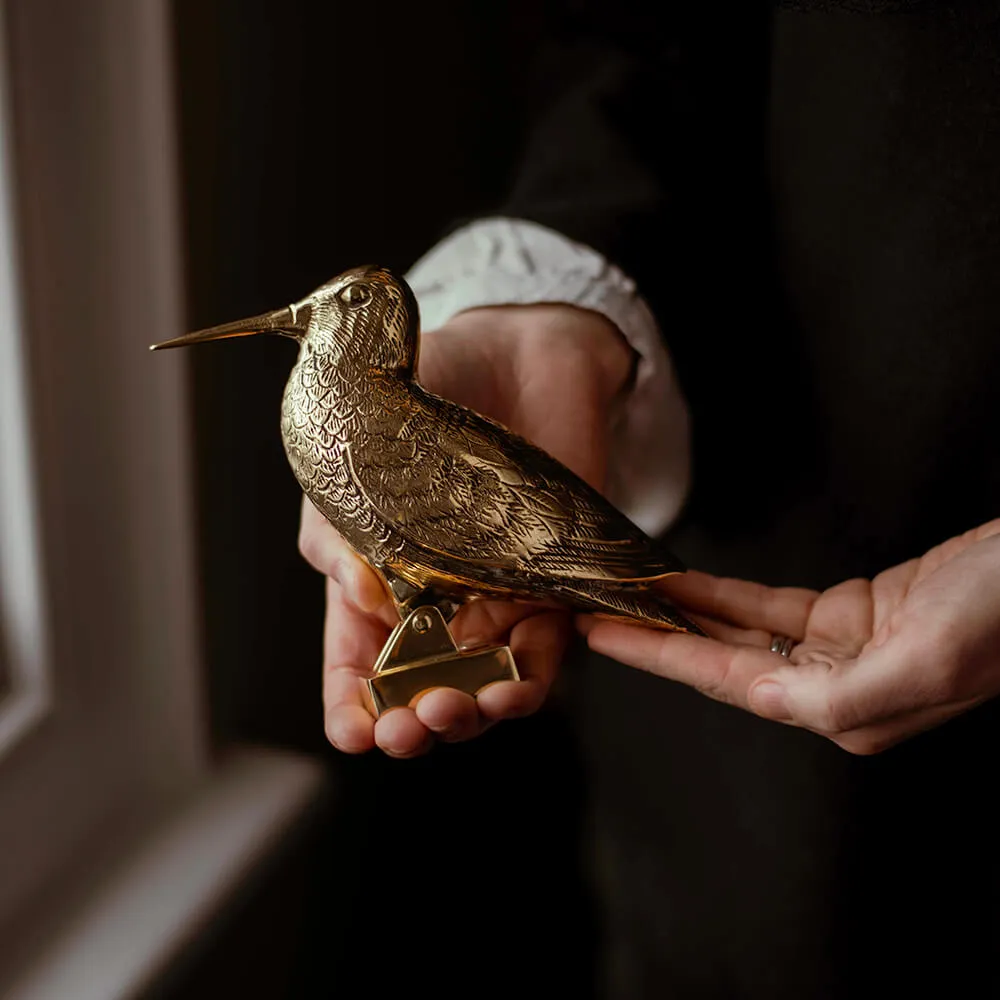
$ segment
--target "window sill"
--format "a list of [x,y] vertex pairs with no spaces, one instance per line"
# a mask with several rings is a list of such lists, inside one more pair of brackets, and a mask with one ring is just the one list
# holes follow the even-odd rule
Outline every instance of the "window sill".
[[10,1000],[51,1000],[56,997],[72,997],[76,1000],[104,1000],[134,996],[168,966],[217,914],[253,869],[268,859],[323,792],[322,766],[309,758],[273,750],[245,749],[223,762],[210,779],[113,870],[51,939],[4,994]]

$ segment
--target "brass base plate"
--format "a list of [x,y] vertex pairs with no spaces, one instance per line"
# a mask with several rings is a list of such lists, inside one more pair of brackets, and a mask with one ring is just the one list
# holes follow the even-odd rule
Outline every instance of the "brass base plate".
[[467,650],[459,650],[441,613],[435,606],[417,607],[396,627],[383,648],[375,667],[375,674],[368,682],[369,691],[376,714],[380,715],[391,708],[407,706],[418,693],[434,687],[449,687],[474,695],[493,682],[507,680],[520,680],[510,647],[498,646]]

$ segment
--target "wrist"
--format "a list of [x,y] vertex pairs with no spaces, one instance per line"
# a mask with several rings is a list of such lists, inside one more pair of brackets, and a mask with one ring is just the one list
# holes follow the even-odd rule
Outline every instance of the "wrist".
[[543,359],[558,359],[559,364],[573,370],[573,376],[585,379],[593,396],[607,406],[630,382],[637,356],[614,323],[599,312],[566,303],[542,303],[478,307],[457,314],[439,329],[458,334],[490,337],[504,342],[514,365],[520,356],[527,367]]

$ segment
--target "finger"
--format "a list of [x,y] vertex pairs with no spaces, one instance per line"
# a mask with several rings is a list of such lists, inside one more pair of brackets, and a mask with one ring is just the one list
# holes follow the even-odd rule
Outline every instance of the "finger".
[[700,626],[709,637],[728,644],[753,646],[769,650],[774,637],[772,632],[759,629],[742,628],[704,615],[689,614],[690,619]]
[[347,599],[341,584],[329,577],[326,584],[327,598],[324,631],[324,664],[332,668],[349,667],[357,674],[366,675],[370,672],[389,634],[389,629],[378,619],[361,611],[355,604]]
[[816,591],[800,588],[773,588],[757,583],[732,578],[718,577],[692,570],[665,579],[660,586],[671,598],[684,607],[728,622],[735,626],[789,636],[795,639],[803,638],[812,607],[819,595]]
[[374,725],[374,736],[376,744],[388,755],[399,758],[408,758],[420,755],[430,750],[434,742],[433,734],[418,719],[413,709],[408,707],[392,708],[381,715]]
[[303,497],[299,537],[299,550],[308,563],[322,573],[337,580],[343,588],[348,598],[361,609],[370,613],[378,612],[390,599],[379,577],[352,549],[307,497]]
[[376,720],[371,714],[365,678],[350,666],[334,666],[324,670],[324,698],[327,735],[333,745],[348,753],[361,753],[378,746],[389,755],[402,758],[416,756],[429,750],[433,743],[433,736],[410,708],[391,709]]
[[413,706],[418,720],[441,740],[447,742],[456,742],[470,739],[480,734],[485,727],[485,721],[481,716],[474,697],[466,693],[450,688],[434,688],[421,693]]
[[531,714],[541,706],[549,690],[571,634],[566,613],[540,612],[529,605],[492,601],[478,601],[466,606],[452,624],[453,633],[467,648],[506,640],[511,647],[521,678],[519,682],[497,682],[480,691],[475,699],[451,689],[435,689],[424,694],[416,704],[417,716],[427,727],[447,741],[463,740],[478,735],[496,721]]
[[[758,630],[742,629],[706,616],[694,614],[687,609],[678,609],[683,611],[684,617],[701,628],[710,637],[725,642],[762,646],[769,645],[772,639],[771,634]],[[622,624],[639,624],[621,616],[610,617],[589,613],[577,613],[574,619],[575,628],[584,638],[599,622],[608,620]]]
[[[857,755],[872,755],[883,751],[913,736],[942,724],[957,715],[972,708],[982,700],[978,698],[904,711],[889,718],[847,729],[823,729],[823,725],[846,725],[846,715],[837,716],[835,711],[825,718],[813,717],[811,726],[805,716],[794,717],[795,705],[786,698],[784,693],[767,689],[781,680],[779,675],[766,675],[751,687],[750,698],[751,707],[757,714],[775,721],[809,729],[829,739],[848,752]],[[812,668],[827,671],[832,669],[829,664],[818,663]]]
[[374,747],[374,719],[368,707],[365,676],[373,664],[387,633],[386,629],[343,597],[342,588],[335,580],[327,579],[327,611],[324,629],[323,692],[325,722],[327,737],[335,747],[349,753],[366,752]]
[[752,710],[767,718],[788,722],[826,734],[847,733],[955,701],[952,685],[953,670],[944,658],[935,656],[933,644],[914,645],[897,638],[880,646],[867,648],[859,658],[839,661],[817,654],[809,661],[767,673],[758,679],[749,693]]
[[[327,584],[328,593],[325,647],[325,698],[328,736],[335,745],[349,752],[362,752],[376,745],[391,756],[405,758],[425,753],[433,744],[433,736],[411,708],[392,709],[375,720],[370,710],[366,679],[388,635],[388,629],[378,619],[363,613],[343,596],[343,588],[332,578]],[[462,725],[459,718],[454,724]]]
[[510,645],[521,680],[495,682],[478,693],[477,702],[480,711],[486,719],[493,721],[527,716],[541,709],[551,687],[572,635],[572,621],[566,612],[543,612],[529,616],[517,624],[511,632]]
[[492,600],[474,600],[464,605],[449,625],[453,636],[459,644],[468,648],[504,641],[517,623],[529,616],[538,613],[537,607],[526,603]]
[[343,667],[324,669],[324,698],[326,735],[332,745],[347,753],[363,753],[373,748],[375,744],[374,730],[375,720],[365,706],[365,680],[349,668]]
[[595,651],[624,663],[690,686],[712,698],[744,708],[748,708],[748,688],[758,677],[774,672],[776,654],[757,647],[733,645],[681,632],[666,632],[613,622],[599,621],[591,627],[587,636],[588,645]]

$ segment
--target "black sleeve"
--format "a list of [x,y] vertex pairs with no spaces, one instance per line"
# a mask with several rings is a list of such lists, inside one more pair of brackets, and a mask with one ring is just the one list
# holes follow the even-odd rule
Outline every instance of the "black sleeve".
[[604,5],[605,19],[591,13],[566,14],[559,38],[539,52],[541,90],[558,76],[557,93],[537,111],[517,175],[502,210],[505,215],[532,220],[592,247],[632,275],[641,273],[650,248],[669,221],[675,152],[674,140],[662,127],[676,93],[676,80],[670,79],[676,63],[671,27],[662,16],[618,16],[609,24],[612,5]]
[[540,51],[543,90],[548,76],[560,78],[555,97],[542,103],[530,128],[524,154],[501,213],[537,222],[594,248],[632,277],[662,323],[665,311],[676,319],[678,283],[702,282],[721,271],[725,254],[733,257],[730,273],[746,263],[747,247],[739,247],[739,234],[750,231],[746,214],[762,208],[760,198],[748,195],[748,186],[759,186],[766,157],[762,145],[768,57],[769,6],[748,0],[741,4],[619,3],[573,4],[560,23],[558,42]]

